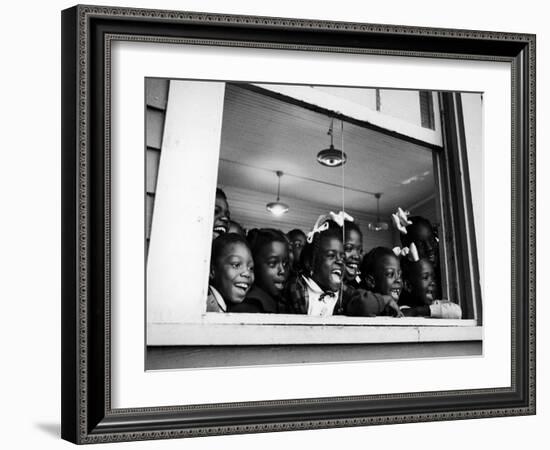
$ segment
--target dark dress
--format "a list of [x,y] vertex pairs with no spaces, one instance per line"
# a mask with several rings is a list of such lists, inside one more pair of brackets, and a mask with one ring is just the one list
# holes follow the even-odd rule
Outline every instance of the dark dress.
[[344,304],[344,314],[350,316],[361,316],[365,317],[386,316],[391,316],[395,315],[392,309],[387,304],[386,300],[382,294],[372,292],[362,288],[354,289],[349,287],[346,290],[346,301]]
[[231,305],[229,312],[234,313],[287,313],[286,301],[282,297],[276,298],[274,297],[258,286],[254,285],[247,294],[243,302]]
[[[334,309],[333,315],[362,316],[393,315],[391,309],[387,306],[383,295],[374,293],[362,288],[354,288],[348,285],[344,285],[341,296]],[[302,275],[297,277],[289,280],[287,287],[287,293],[289,313],[298,314],[307,314],[309,300],[307,286]]]

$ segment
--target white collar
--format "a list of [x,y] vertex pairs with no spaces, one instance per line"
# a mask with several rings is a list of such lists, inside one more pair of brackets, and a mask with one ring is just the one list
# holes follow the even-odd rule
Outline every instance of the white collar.
[[210,285],[210,289],[214,297],[214,298],[222,310],[225,312],[227,311],[227,307],[225,302],[222,296],[219,292],[214,286]]
[[321,295],[321,294],[325,294],[329,292],[332,292],[336,297],[337,293],[337,292],[328,291],[324,291],[314,280],[308,277],[304,276],[303,277],[303,278],[309,289],[311,289],[313,293]]
[[338,299],[338,293],[324,292],[315,281],[307,277],[303,277],[307,287],[308,292],[307,305],[307,314],[313,316],[329,316],[333,314],[334,307]]

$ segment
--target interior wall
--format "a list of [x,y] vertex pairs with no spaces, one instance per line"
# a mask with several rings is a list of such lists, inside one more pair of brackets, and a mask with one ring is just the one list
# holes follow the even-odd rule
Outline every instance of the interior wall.
[[433,224],[438,223],[436,206],[435,197],[434,197],[422,203],[409,209],[411,215],[417,216],[421,216],[429,220]]
[[[266,210],[266,204],[275,200],[274,195],[227,186],[221,186],[227,196],[232,219],[236,221],[247,229],[253,228],[272,227],[280,229],[285,233],[297,227],[306,233],[310,231],[319,215],[326,214],[331,211],[337,212],[342,210],[342,205],[321,205],[297,199],[286,197],[280,199],[289,205],[289,211],[281,218],[276,218]],[[368,230],[368,223],[375,221],[377,217],[346,209],[358,224],[363,233],[363,247],[365,251],[377,246],[392,247],[393,239],[391,228],[387,231],[373,232]]]

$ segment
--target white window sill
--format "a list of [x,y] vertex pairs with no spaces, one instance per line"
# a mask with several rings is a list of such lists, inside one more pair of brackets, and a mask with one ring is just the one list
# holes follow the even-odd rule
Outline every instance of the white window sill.
[[199,321],[187,323],[147,323],[147,345],[161,346],[236,345],[351,344],[434,342],[477,341],[482,340],[482,327],[474,320],[458,320],[423,318],[359,317],[334,316],[323,318],[300,315],[266,314],[239,314],[205,313]]

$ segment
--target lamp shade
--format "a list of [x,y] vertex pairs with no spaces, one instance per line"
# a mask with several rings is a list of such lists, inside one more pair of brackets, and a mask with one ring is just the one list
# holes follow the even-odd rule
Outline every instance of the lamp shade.
[[280,188],[281,178],[284,172],[281,171],[275,171],[278,178],[277,197],[276,201],[267,203],[266,205],[266,209],[275,216],[277,217],[281,216],[290,210],[288,205],[280,201]]
[[345,153],[342,151],[337,149],[331,144],[329,148],[320,151],[317,155],[317,160],[319,163],[328,167],[336,167],[340,166],[345,163],[347,158]]
[[374,195],[377,200],[377,218],[376,222],[372,222],[368,224],[368,229],[371,231],[377,232],[381,231],[385,231],[389,229],[389,224],[386,222],[380,220],[380,209],[379,205],[380,201],[380,197],[382,196],[382,193],[376,193]]
[[266,205],[266,209],[275,216],[281,216],[287,212],[288,212],[289,208],[289,206],[283,202],[275,201],[276,202],[271,202]]
[[368,226],[369,230],[372,231],[378,232],[379,231],[384,231],[388,230],[389,226],[390,225],[386,222],[376,222],[372,223],[369,223]]

